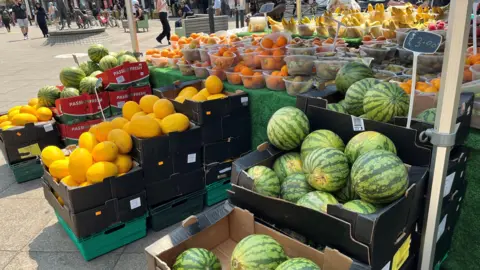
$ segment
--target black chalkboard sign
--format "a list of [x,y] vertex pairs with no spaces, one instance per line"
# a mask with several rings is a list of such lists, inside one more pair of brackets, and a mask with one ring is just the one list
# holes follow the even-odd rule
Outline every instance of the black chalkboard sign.
[[434,33],[422,31],[410,31],[404,41],[403,47],[407,50],[420,53],[424,53],[428,54],[435,53],[441,45],[442,41],[442,36]]

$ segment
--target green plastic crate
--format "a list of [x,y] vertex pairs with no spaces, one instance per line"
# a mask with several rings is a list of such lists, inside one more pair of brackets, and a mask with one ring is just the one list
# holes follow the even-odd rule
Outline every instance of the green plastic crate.
[[86,261],[88,261],[114,250],[146,236],[147,231],[146,224],[147,215],[133,220],[112,226],[101,232],[85,238],[79,239],[75,235],[70,229],[64,220],[56,213],[58,220],[68,235],[77,247]]
[[149,225],[154,231],[159,231],[169,226],[181,221],[190,216],[198,213],[202,211],[204,207],[204,200],[205,190],[201,190],[178,198],[164,204],[158,206],[150,210]]
[[228,195],[227,194],[227,190],[231,189],[231,185],[230,178],[225,178],[225,179],[215,182],[209,185],[207,185],[206,189],[205,202],[207,206],[211,206],[227,199]]
[[21,183],[41,178],[42,177],[44,172],[41,163],[39,159],[32,159],[28,160],[17,163],[10,165],[11,170],[12,170],[16,180],[16,182]]

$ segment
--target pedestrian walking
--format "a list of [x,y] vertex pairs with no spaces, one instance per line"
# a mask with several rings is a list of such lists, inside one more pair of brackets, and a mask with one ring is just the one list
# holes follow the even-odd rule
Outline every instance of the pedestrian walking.
[[47,21],[48,17],[45,10],[41,5],[41,4],[37,2],[35,8],[36,6],[36,12],[35,10],[37,23],[41,30],[45,38],[49,36],[48,31]]
[[56,8],[52,2],[49,2],[49,6],[48,10],[49,20],[53,22],[55,21],[56,17]]
[[167,0],[157,0],[156,7],[157,5],[157,11],[159,12],[159,16],[161,24],[163,29],[159,36],[157,36],[156,40],[162,45],[162,41],[166,36],[167,40],[169,46],[170,44],[170,35],[171,30],[168,19],[168,5],[166,1]]
[[6,26],[5,27],[9,33],[11,31],[10,24],[11,18],[7,10],[5,9],[4,9],[1,14],[2,23]]
[[22,3],[22,0],[15,0],[15,3],[12,9],[14,16],[14,18],[17,22],[19,26],[24,37],[24,41],[28,39],[28,26],[29,22],[27,16],[26,8],[25,4]]

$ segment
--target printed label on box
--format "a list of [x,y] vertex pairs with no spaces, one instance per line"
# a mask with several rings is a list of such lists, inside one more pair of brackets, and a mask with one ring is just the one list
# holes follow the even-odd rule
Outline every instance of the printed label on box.
[[[97,95],[93,94],[92,95],[88,95],[88,99],[86,101],[88,105],[88,114],[87,118],[90,119],[102,119],[103,117],[107,118],[111,116],[109,97],[109,96],[108,92],[100,92],[102,93],[98,93],[98,97],[97,99]],[[102,107],[103,109],[103,116],[102,113]]]
[[53,130],[53,128],[52,124],[48,124],[44,125],[44,128],[45,132],[49,132]]
[[76,141],[82,133],[87,131],[91,128],[90,127],[101,122],[103,120],[99,119],[95,119],[97,120],[92,120],[84,122],[71,125],[60,124],[58,125],[60,133],[61,136],[63,140]]
[[152,94],[152,90],[149,84],[145,86],[139,87],[131,87],[129,88],[130,100],[134,101],[138,103],[143,96]]
[[66,98],[60,98],[55,101],[55,107],[51,109],[53,113],[58,122],[65,124],[73,124],[83,122],[87,119],[88,111],[88,107],[87,100],[89,95],[85,94],[79,96]]
[[195,163],[196,161],[196,153],[192,153],[194,154],[188,154],[187,161],[187,163]]
[[20,148],[17,150],[21,159],[31,158],[32,157],[39,156],[41,153],[40,147],[38,143],[34,143],[36,144],[33,144]]
[[455,176],[456,172],[454,172],[452,173],[446,177],[444,189],[443,197],[445,197],[450,194],[454,179],[455,179]]
[[448,214],[447,213],[440,223],[438,227],[437,235],[437,239],[436,241],[437,243],[443,234],[445,230],[446,226],[447,218]]
[[122,65],[105,71],[104,70],[102,77],[104,89],[111,91],[116,91],[127,90],[131,85],[131,80],[129,68],[126,63]]
[[355,131],[364,131],[365,129],[364,123],[363,119],[358,117],[352,116],[351,115],[352,120],[352,124],[354,132]]
[[406,239],[405,241],[395,254],[392,261],[392,270],[396,270],[401,269],[402,266],[405,262],[409,256],[410,247],[411,241],[411,235],[409,235]]
[[141,206],[141,201],[139,197],[138,198],[132,199],[130,202],[130,204],[131,210],[135,209]]
[[149,73],[149,71],[148,66],[146,62],[139,62],[135,63],[128,63],[124,64],[127,65],[130,71],[130,76],[132,84],[133,87],[137,87],[150,86]]
[[241,102],[243,106],[247,106],[248,104],[248,97],[241,97]]
[[130,101],[130,95],[128,90],[125,90],[121,91],[107,92],[109,97],[109,101],[111,106],[111,112],[112,116],[121,115],[122,113],[122,108],[124,104],[128,101]]

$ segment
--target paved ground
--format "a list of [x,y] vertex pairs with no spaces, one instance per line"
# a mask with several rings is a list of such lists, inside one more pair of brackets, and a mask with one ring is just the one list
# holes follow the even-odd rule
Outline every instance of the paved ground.
[[[16,183],[9,168],[5,163],[3,156],[0,156],[0,269],[18,270],[23,269],[46,269],[50,270],[59,269],[126,269],[130,270],[146,268],[144,248],[155,241],[168,232],[168,229],[163,232],[149,232],[146,238],[142,239],[89,262],[85,262],[79,252],[58,223],[53,211],[44,198],[39,179],[21,184]],[[30,40],[24,41],[18,27],[13,28],[12,32],[7,34],[5,28],[0,28],[0,112],[5,111],[12,106],[26,104],[29,99],[36,96],[38,89],[45,85],[54,85],[59,83],[58,75],[61,68],[74,64],[72,57],[60,58],[54,56],[76,53],[86,53],[89,44],[98,39],[104,40],[104,45],[112,51],[125,50],[131,49],[129,35],[119,28],[107,29],[106,35],[74,42],[67,40],[52,45],[43,38],[40,29],[34,26],[30,30]],[[149,32],[137,34],[141,51],[160,45],[154,39],[162,29],[159,21],[150,21],[151,28]],[[235,23],[231,22],[231,28]]]

